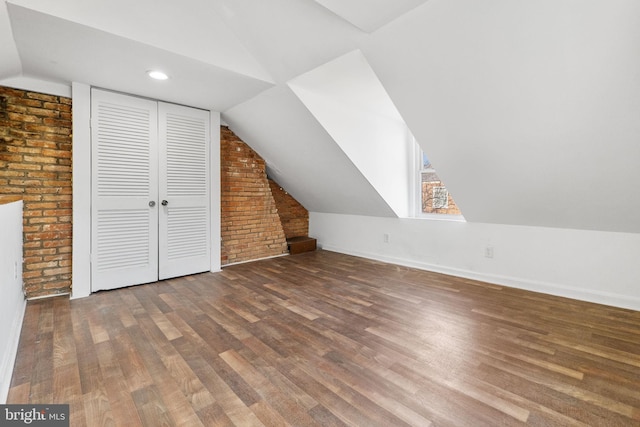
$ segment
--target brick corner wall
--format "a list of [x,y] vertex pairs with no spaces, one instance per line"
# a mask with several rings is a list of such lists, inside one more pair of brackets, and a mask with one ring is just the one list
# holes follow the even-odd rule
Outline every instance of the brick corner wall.
[[[71,292],[72,238],[72,107],[70,98],[49,95],[0,86],[0,195],[20,196],[24,202],[24,250],[23,283],[28,298],[65,294]],[[274,193],[266,175],[266,165],[261,157],[226,127],[221,127],[221,163],[222,265],[287,254],[286,236],[308,231],[308,213],[301,206],[293,207],[295,201],[287,200],[282,217],[302,216],[295,219],[281,221],[274,195],[280,199],[279,185]]]
[[24,288],[28,298],[69,293],[71,288],[71,277],[72,201],[71,156],[72,150],[71,99],[62,97],[14,89],[0,86],[0,194],[19,195],[23,200],[24,254],[23,277]]
[[269,178],[269,184],[274,198],[285,235],[287,239],[294,237],[307,236],[309,227],[309,215],[307,210],[294,198],[276,182]]
[[221,249],[221,264],[225,265],[285,254],[287,253],[287,243],[267,177],[265,161],[226,126],[221,126],[221,232],[222,236]]

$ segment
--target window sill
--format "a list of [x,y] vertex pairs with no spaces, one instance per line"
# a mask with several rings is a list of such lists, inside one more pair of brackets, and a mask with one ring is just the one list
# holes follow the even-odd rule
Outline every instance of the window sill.
[[463,215],[441,214],[425,214],[421,213],[413,216],[411,218],[418,219],[433,220],[446,221],[463,222],[467,222]]

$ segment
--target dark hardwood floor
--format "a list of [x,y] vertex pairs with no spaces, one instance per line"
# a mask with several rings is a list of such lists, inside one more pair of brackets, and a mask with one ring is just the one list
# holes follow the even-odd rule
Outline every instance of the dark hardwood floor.
[[72,301],[64,297],[28,302],[8,403],[70,403],[71,426],[285,426],[519,426],[640,426],[640,312],[585,303],[391,265],[323,251],[227,267],[220,273],[208,273],[107,292]]

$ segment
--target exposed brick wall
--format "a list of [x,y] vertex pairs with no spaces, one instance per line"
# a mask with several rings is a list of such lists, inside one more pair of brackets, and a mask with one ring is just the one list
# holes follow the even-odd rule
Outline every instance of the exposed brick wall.
[[[71,118],[71,99],[8,88],[0,86],[0,194],[17,195],[24,199],[24,252],[23,281],[28,298],[68,293],[71,287],[72,191],[71,159],[72,155]],[[221,139],[222,265],[283,254],[287,252],[286,238],[266,173],[265,161],[226,127],[221,127]],[[304,223],[298,219],[295,229],[301,231]],[[308,225],[308,214],[306,214],[306,229]]]
[[28,298],[69,292],[71,285],[71,245],[72,231],[71,216],[72,200],[71,157],[72,148],[71,137],[71,99],[67,98],[7,88],[0,86],[0,194],[20,195],[24,202],[24,254],[23,277],[24,285]]
[[242,141],[228,128],[228,127],[222,126],[221,131],[221,228],[222,242],[221,249],[222,257],[221,261],[222,265],[275,256],[287,253],[287,246],[285,236],[267,178],[265,161],[254,151]]
[[278,211],[281,222],[286,238],[289,238],[308,235],[309,221],[309,215],[307,210],[296,200],[273,180],[269,179],[269,183]]

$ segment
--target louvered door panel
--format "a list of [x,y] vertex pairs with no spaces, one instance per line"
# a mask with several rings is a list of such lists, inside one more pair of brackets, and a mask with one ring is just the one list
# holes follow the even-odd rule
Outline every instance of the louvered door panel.
[[93,89],[92,95],[92,291],[119,287],[155,281],[158,273],[158,208],[149,206],[149,202],[158,200],[157,102]]
[[171,104],[159,103],[160,175],[160,200],[167,200],[166,206],[160,206],[159,219],[159,275],[162,279],[200,272],[209,270],[211,265],[209,192],[210,188],[209,160],[210,140],[210,131],[209,112]]

